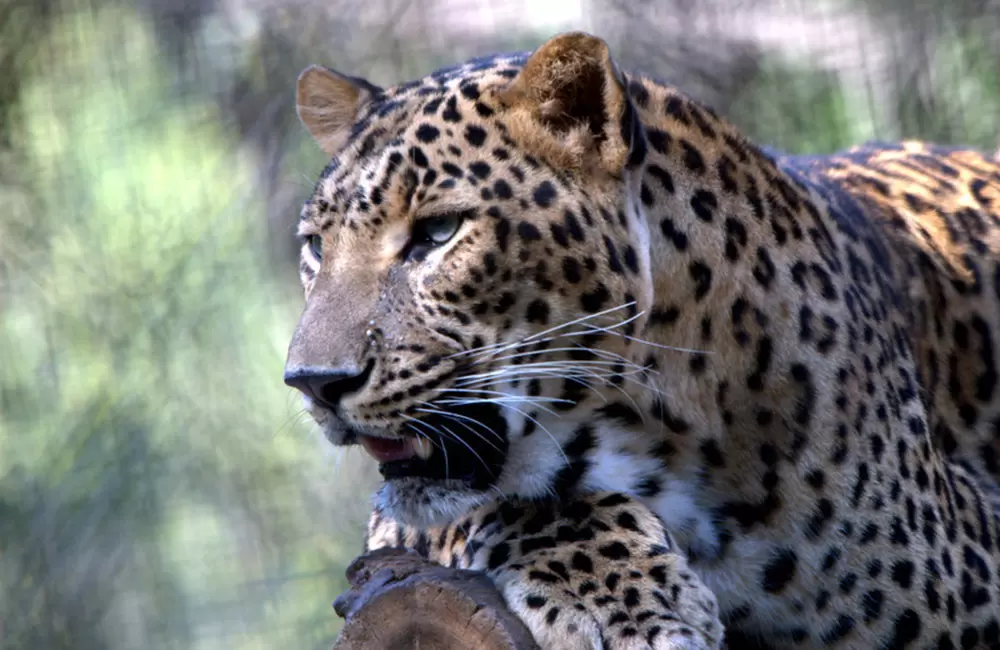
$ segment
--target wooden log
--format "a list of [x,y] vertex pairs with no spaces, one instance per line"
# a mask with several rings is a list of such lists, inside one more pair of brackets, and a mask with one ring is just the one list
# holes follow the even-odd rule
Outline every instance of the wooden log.
[[346,572],[351,589],[335,600],[334,609],[346,621],[333,650],[402,650],[411,648],[423,650],[539,650],[526,627],[506,606],[502,597],[487,576],[480,572],[452,569],[433,564],[412,551],[401,549],[381,549],[355,559]]

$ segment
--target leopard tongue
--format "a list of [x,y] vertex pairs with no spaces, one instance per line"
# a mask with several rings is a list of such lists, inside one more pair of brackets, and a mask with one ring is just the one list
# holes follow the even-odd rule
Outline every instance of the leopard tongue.
[[360,436],[360,442],[364,449],[380,464],[403,460],[408,460],[417,457],[425,460],[430,456],[431,450],[429,442],[419,437],[411,437],[400,439],[390,439],[365,436]]

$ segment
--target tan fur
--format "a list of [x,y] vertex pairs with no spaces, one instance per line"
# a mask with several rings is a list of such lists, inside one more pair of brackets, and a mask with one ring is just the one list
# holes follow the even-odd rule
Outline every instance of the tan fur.
[[[590,164],[612,174],[619,174],[629,150],[626,143],[622,143],[619,134],[606,132],[617,127],[625,105],[625,91],[606,44],[601,40],[582,33],[569,33],[554,38],[541,47],[529,58],[522,73],[499,97],[511,112],[509,124],[513,137],[527,149],[558,167],[571,171],[580,171]],[[572,114],[574,101],[586,92],[592,92],[591,88],[579,85],[580,79],[601,79],[603,102],[607,112],[604,142],[599,145],[585,125],[574,125],[567,128],[552,128]]]
[[349,128],[354,123],[359,108],[366,99],[365,93],[346,79],[320,66],[313,65],[307,68],[301,73],[297,81],[296,98],[296,107],[299,118],[325,153],[332,155],[338,152],[345,142]]

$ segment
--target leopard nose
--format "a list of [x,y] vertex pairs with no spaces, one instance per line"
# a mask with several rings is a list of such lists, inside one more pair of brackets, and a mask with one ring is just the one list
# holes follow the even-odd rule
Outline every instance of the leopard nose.
[[374,366],[374,361],[369,361],[365,368],[360,370],[356,367],[331,368],[321,367],[308,367],[286,368],[283,381],[289,386],[299,390],[308,396],[330,407],[336,406],[344,397],[358,392],[366,385]]

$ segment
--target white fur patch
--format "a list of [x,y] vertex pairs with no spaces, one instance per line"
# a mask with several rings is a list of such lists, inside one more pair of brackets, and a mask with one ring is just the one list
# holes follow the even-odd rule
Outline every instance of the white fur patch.
[[718,555],[721,549],[718,532],[709,509],[698,502],[695,487],[692,482],[671,477],[663,485],[663,491],[655,497],[647,501],[647,506],[657,514],[681,546],[698,557],[711,558]]
[[472,491],[459,481],[435,482],[431,483],[424,479],[416,478],[404,478],[386,481],[375,495],[375,505],[387,516],[403,524],[423,528],[445,525],[490,500],[490,493]]
[[675,476],[664,470],[659,460],[644,453],[648,434],[644,431],[633,431],[607,424],[596,432],[600,447],[591,457],[592,465],[585,481],[585,488],[591,490],[611,490],[635,495],[637,486],[648,476],[655,476],[661,480],[659,495],[646,498],[638,497],[659,516],[666,528],[681,546],[703,557],[711,557],[719,553],[719,537],[709,508],[698,500],[694,476],[687,478]]
[[[528,421],[526,416],[510,409],[503,409],[507,417],[510,434],[508,454],[497,488],[504,494],[525,497],[539,497],[550,496],[556,475],[566,465],[566,457],[561,448],[566,445],[577,425],[572,419],[539,416],[533,433],[527,437],[522,436]],[[528,407],[517,406],[520,411],[527,412]]]

